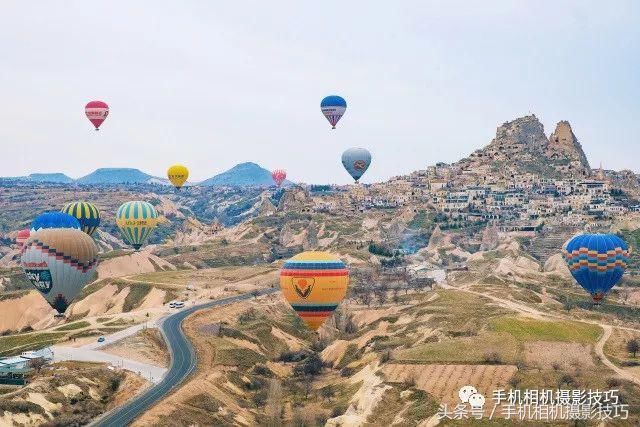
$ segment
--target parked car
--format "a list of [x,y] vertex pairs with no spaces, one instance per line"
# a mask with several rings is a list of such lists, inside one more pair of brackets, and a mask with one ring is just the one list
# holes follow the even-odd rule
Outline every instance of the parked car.
[[97,341],[99,342],[103,342],[105,341],[105,337],[104,336],[100,336]]

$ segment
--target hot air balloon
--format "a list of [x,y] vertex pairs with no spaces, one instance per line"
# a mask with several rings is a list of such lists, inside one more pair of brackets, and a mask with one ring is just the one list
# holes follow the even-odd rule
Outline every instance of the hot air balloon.
[[371,155],[368,150],[361,148],[348,148],[342,155],[342,163],[348,173],[352,176],[356,183],[367,170],[371,162]]
[[23,229],[19,231],[18,232],[16,238],[16,244],[18,248],[18,249],[22,249],[23,246],[27,239],[29,238],[30,234],[30,230],[28,229]]
[[85,105],[85,113],[90,122],[94,125],[96,131],[98,131],[101,125],[107,117],[109,113],[109,107],[105,102],[96,100],[97,101],[91,101]]
[[80,224],[82,231],[86,233],[90,236],[96,231],[100,223],[100,214],[98,209],[94,204],[87,202],[74,202],[66,205],[61,211],[76,218]]
[[341,97],[336,95],[330,95],[321,100],[321,110],[324,115],[330,123],[332,125],[332,129],[335,129],[336,125],[341,118],[344,114],[346,110],[347,105],[345,100]]
[[582,287],[591,294],[593,300],[597,305],[605,295],[622,277],[627,265],[629,250],[628,245],[618,236],[611,234],[581,234],[571,239],[567,244],[563,254],[571,274]]
[[154,207],[149,203],[142,201],[132,201],[122,204],[119,208],[116,215],[116,222],[125,241],[131,245],[137,250],[143,245],[157,224],[158,220],[158,216]]
[[81,229],[81,226],[79,222],[75,217],[63,212],[47,212],[40,215],[32,222],[30,230],[32,233],[41,229],[58,228],[70,228]]
[[272,177],[274,181],[279,188],[286,178],[286,171],[285,171],[281,169],[277,169],[272,172]]
[[333,312],[344,298],[347,290],[349,275],[348,270],[344,263],[330,253],[324,252],[309,251],[301,253],[286,261],[280,272],[280,285],[284,296],[291,306],[310,329],[316,331]]
[[180,189],[184,184],[187,180],[189,175],[188,169],[184,166],[179,164],[175,164],[168,168],[167,174],[169,181],[173,184],[176,189]]
[[43,229],[32,234],[24,246],[21,258],[21,265],[26,276],[52,307],[62,314],[84,287],[93,277],[94,271],[97,265],[97,248],[92,238],[80,230],[67,228],[54,228],[52,229]]

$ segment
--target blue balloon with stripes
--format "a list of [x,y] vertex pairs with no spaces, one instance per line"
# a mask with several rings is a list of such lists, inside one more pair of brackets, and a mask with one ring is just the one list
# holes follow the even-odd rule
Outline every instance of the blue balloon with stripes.
[[610,234],[581,234],[571,239],[563,252],[564,258],[572,275],[581,287],[590,293],[594,302],[599,303],[610,289],[620,281],[627,267],[629,252],[629,248],[626,242],[616,235]]

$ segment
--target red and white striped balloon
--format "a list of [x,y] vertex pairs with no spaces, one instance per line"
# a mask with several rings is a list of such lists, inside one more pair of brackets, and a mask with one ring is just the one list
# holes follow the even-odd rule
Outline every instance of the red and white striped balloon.
[[92,101],[86,104],[85,109],[85,113],[90,122],[94,125],[96,131],[99,130],[100,125],[102,124],[107,117],[109,113],[109,107],[105,102],[96,100],[97,101]]
[[26,241],[30,236],[30,230],[28,229],[24,229],[17,232],[16,243],[18,249],[22,249],[23,246]]

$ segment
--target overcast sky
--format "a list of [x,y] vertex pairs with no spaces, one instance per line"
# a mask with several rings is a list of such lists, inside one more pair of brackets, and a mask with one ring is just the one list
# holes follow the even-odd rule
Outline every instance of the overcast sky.
[[[342,151],[351,146],[367,147],[374,159],[362,182],[374,182],[422,168],[439,161],[452,162],[490,142],[499,123],[534,112],[550,134],[558,120],[569,120],[592,166],[639,171],[640,91],[640,1],[556,1],[306,1],[33,1],[5,0],[0,15],[0,162],[3,176],[13,176],[36,172],[63,172],[75,178],[101,167],[133,167],[163,177],[168,165],[178,161],[190,167],[192,180],[202,180],[244,161],[254,161],[269,169],[284,168],[292,181],[350,183],[350,178],[339,163]],[[318,109],[322,96],[339,93],[348,101],[348,110],[334,131]],[[84,104],[93,99],[105,100],[112,109],[100,132],[94,132],[84,114]]]

